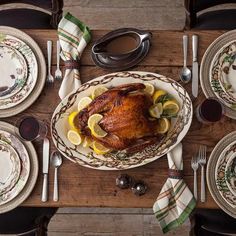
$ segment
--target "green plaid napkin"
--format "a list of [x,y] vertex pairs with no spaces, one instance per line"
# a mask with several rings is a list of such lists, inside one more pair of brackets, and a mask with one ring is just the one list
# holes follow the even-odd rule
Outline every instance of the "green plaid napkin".
[[[189,216],[192,211],[195,207],[196,203],[192,193],[191,192],[182,178],[180,177],[169,176],[158,197],[156,201],[153,206],[153,210],[163,232],[166,233],[182,224]],[[167,154],[169,169],[174,170],[183,170],[182,149],[182,145],[180,142],[173,150]]]
[[[62,60],[67,61],[75,60],[75,61],[79,62],[83,51],[91,39],[91,34],[89,29],[86,25],[76,18],[69,13],[66,13],[64,17],[61,20],[58,26],[58,34],[61,47],[62,51],[61,52],[61,56]],[[61,99],[62,99],[71,92],[79,87],[81,84],[79,71],[77,66],[77,68],[70,68],[66,69],[63,81],[59,90],[59,95]]]

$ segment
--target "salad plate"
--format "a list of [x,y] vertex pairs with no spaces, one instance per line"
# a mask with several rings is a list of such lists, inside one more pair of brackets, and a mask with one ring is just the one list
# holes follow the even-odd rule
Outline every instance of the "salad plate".
[[21,170],[21,163],[18,155],[14,148],[7,143],[1,141],[0,144],[0,196],[13,188],[17,182],[19,178]]
[[[115,170],[132,168],[144,165],[153,161],[159,158],[167,153],[183,139],[187,132],[191,124],[193,111],[192,108],[192,102],[187,92],[180,84],[173,80],[164,76],[149,72],[133,72],[124,72],[114,73],[96,78],[84,84],[77,90],[68,95],[65,99],[63,99],[54,112],[51,123],[51,130],[54,144],[63,155],[73,162],[91,168],[102,170]],[[103,155],[97,155],[91,149],[80,146],[76,146],[70,143],[67,138],[67,132],[69,128],[68,121],[68,117],[70,113],[77,109],[78,102],[83,98],[90,96],[93,90],[97,87],[102,85],[108,89],[114,87],[126,84],[139,83],[145,83],[146,81],[155,87],[166,91],[173,96],[180,106],[180,110],[177,117],[172,120],[170,130],[161,141],[157,143],[145,148],[137,153],[129,154],[123,151],[118,151]]]
[[22,54],[18,51],[12,47],[1,44],[0,47],[0,58],[1,72],[0,91],[0,99],[2,99],[10,97],[14,95],[21,90],[27,80],[28,68],[27,64]]

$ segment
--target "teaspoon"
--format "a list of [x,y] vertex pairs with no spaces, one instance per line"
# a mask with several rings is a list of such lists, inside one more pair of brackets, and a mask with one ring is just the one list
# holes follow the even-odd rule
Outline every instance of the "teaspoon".
[[188,41],[188,37],[189,36],[185,35],[183,37],[183,47],[184,61],[184,65],[182,69],[180,74],[180,78],[183,83],[187,83],[190,82],[191,78],[191,71],[188,67],[187,69],[187,55]]
[[54,174],[54,188],[53,197],[53,201],[58,201],[59,197],[58,196],[58,168],[61,166],[62,162],[62,158],[60,153],[56,151],[57,152],[53,152],[51,156],[51,161],[52,165],[55,169]]

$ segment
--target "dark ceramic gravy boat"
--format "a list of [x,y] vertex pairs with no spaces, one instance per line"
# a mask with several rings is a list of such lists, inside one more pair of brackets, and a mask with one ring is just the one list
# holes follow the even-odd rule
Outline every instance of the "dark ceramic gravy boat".
[[137,31],[124,29],[120,29],[120,30],[112,32],[109,33],[96,42],[95,43],[92,48],[92,52],[95,54],[98,54],[103,57],[109,57],[117,59],[122,59],[138,52],[142,43],[146,40],[151,38],[151,33],[138,30]]

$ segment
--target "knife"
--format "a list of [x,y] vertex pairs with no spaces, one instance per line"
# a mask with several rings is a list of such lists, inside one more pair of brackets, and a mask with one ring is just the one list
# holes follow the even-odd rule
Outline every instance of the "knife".
[[193,56],[192,73],[192,95],[196,98],[198,95],[198,82],[199,78],[198,73],[198,65],[197,58],[198,42],[198,37],[197,35],[193,35],[192,38],[192,44]]
[[44,138],[43,143],[43,182],[42,195],[42,199],[41,197],[42,202],[46,202],[48,199],[48,178],[49,162],[49,140],[46,138]]

